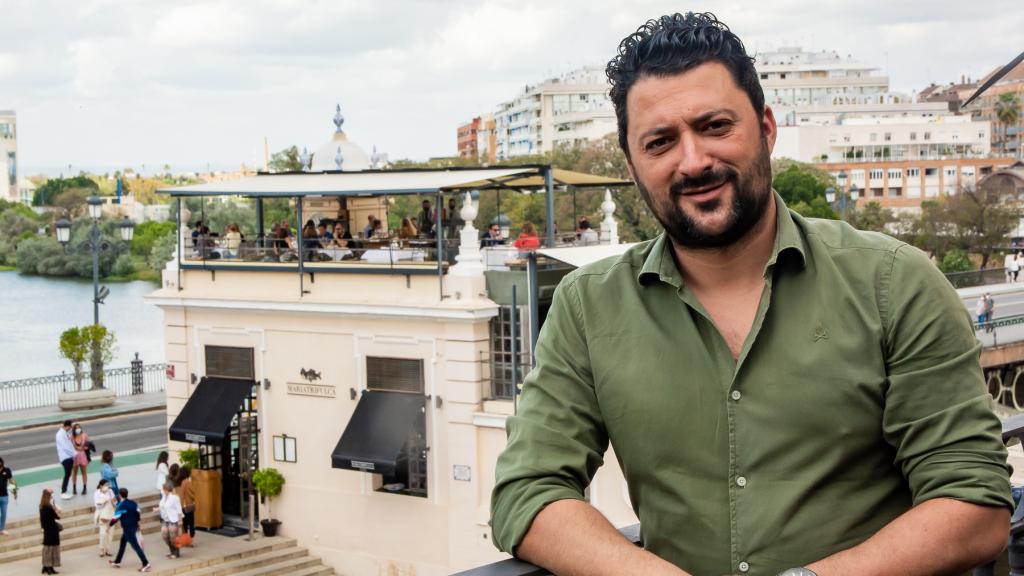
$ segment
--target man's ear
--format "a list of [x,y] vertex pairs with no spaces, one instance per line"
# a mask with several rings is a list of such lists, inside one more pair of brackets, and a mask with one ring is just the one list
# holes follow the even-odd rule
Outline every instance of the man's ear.
[[763,116],[761,122],[761,130],[767,143],[769,154],[772,152],[777,138],[778,132],[777,123],[772,108],[765,104]]

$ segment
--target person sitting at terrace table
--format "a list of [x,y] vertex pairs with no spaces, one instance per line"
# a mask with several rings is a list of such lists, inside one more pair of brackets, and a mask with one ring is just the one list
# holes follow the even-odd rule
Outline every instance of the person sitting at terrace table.
[[481,244],[482,247],[488,247],[502,245],[505,243],[505,239],[501,233],[499,225],[493,222],[488,229],[484,233],[482,237]]
[[238,224],[229,224],[226,229],[226,232],[224,236],[224,246],[227,251],[226,257],[237,257],[242,238]]
[[416,225],[419,233],[427,237],[434,237],[435,231],[434,229],[436,221],[436,212],[432,210],[430,201],[425,199],[422,203],[422,209],[418,216]]
[[302,246],[305,251],[305,259],[309,261],[317,259],[317,254],[315,250],[321,247],[320,239],[318,233],[317,228],[313,220],[307,220],[302,230]]
[[383,226],[381,219],[374,218],[372,225],[371,233],[369,237],[376,238],[387,238],[387,230]]
[[521,250],[532,250],[540,247],[540,242],[535,227],[530,221],[524,224],[521,234],[514,243],[515,247]]
[[325,247],[329,246],[334,237],[332,233],[328,228],[326,222],[320,222],[317,227],[317,234],[322,246]]
[[339,221],[335,223],[333,233],[334,243],[337,244],[341,241],[353,240],[347,226],[344,222]]
[[374,222],[376,218],[373,214],[367,216],[368,224],[363,228],[362,235],[363,238],[369,238],[373,235],[374,229]]
[[418,232],[416,227],[408,217],[402,219],[399,231],[399,239],[412,239],[417,238]]

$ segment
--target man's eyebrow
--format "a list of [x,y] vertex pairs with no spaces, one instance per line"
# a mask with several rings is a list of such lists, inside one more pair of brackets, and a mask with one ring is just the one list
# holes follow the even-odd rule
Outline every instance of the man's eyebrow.
[[[702,113],[692,118],[686,120],[687,124],[694,125],[701,125],[707,122],[716,116],[721,115],[726,115],[731,119],[735,119],[736,115],[731,109],[725,108],[715,108]],[[675,129],[671,126],[660,126],[644,132],[640,136],[640,140],[653,136],[660,136],[673,131]]]

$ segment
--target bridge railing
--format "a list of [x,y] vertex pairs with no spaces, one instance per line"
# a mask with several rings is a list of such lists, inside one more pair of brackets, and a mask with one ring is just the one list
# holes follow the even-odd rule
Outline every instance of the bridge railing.
[[1006,268],[989,268],[982,270],[975,270],[963,272],[948,273],[944,275],[954,288],[963,288],[988,285],[999,284],[1007,282],[1006,273]]
[[1024,324],[1024,314],[1003,317],[986,322],[974,321],[974,328],[975,332],[982,332],[982,335],[986,335],[991,334],[993,340],[992,345],[994,346],[998,345],[998,329],[1013,326]]
[[[0,412],[57,405],[59,394],[76,390],[74,374],[64,373],[63,374],[6,381],[0,382]],[[104,374],[104,388],[115,390],[117,397],[164,391],[166,379],[166,365],[162,363],[145,365],[139,360],[128,367],[105,369]],[[86,370],[82,377],[82,390],[89,390],[92,385],[90,374]]]

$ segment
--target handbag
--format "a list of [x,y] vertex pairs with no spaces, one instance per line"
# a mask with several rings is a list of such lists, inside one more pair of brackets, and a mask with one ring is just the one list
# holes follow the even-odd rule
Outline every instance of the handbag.
[[187,532],[181,534],[175,538],[174,543],[175,547],[180,549],[192,545],[192,538]]
[[64,530],[64,526],[60,520],[54,520],[55,524],[57,528],[57,531],[60,532]]

